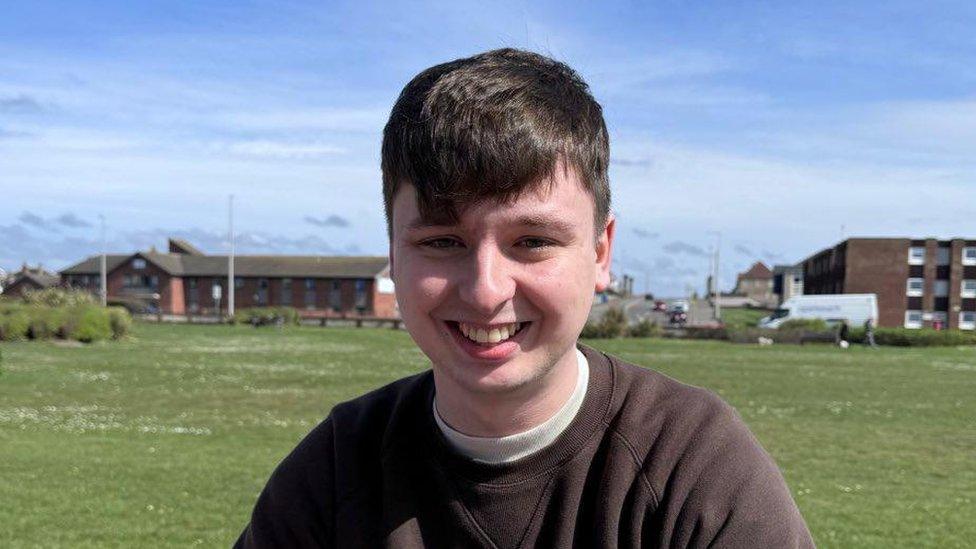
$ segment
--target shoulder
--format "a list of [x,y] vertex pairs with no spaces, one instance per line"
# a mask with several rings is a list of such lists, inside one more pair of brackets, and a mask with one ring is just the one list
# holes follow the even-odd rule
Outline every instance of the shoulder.
[[632,364],[612,355],[606,355],[611,366],[614,387],[610,423],[612,428],[634,443],[635,448],[649,450],[652,445],[666,443],[669,448],[689,442],[695,434],[707,430],[723,431],[735,425],[744,426],[737,412],[721,398],[710,390],[684,383],[652,369]]
[[327,418],[310,431],[276,467],[258,499],[249,524],[238,542],[239,547],[264,546],[330,546],[334,530],[333,518],[342,501],[356,492],[377,473],[378,450],[404,402],[424,387],[425,373],[399,380],[352,400],[336,405]]
[[765,540],[755,546],[812,547],[809,534],[778,468],[734,408],[711,391],[680,382],[660,373],[609,357],[615,374],[614,408],[610,428],[627,443],[656,500],[655,518],[658,527],[680,546],[691,545],[691,537],[710,540],[722,546],[746,546],[749,540]]

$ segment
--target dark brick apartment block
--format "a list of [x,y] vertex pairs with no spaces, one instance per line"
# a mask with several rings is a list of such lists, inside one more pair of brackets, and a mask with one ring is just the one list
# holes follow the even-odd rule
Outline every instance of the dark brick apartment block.
[[[290,306],[298,309],[304,317],[364,316],[390,318],[398,317],[392,282],[389,278],[388,258],[384,256],[330,256],[236,255],[234,262],[235,308],[270,306]],[[168,253],[152,250],[125,255],[107,255],[108,300],[165,314],[182,315],[215,315],[227,311],[228,256],[205,254],[183,240],[170,239]],[[62,285],[98,292],[100,256],[93,256],[60,272]],[[219,305],[213,297],[215,285],[221,288]]]
[[940,325],[950,329],[976,330],[976,241],[957,238],[949,240],[896,238],[850,238],[803,260],[804,294],[877,293],[879,312],[878,326],[918,328]]

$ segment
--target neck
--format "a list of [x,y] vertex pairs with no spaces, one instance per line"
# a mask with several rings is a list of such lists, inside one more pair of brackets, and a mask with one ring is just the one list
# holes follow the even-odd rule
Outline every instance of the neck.
[[524,432],[547,421],[567,402],[576,386],[579,368],[577,361],[576,350],[573,346],[544,376],[534,382],[505,393],[489,393],[471,394],[434,370],[437,409],[442,419],[454,429],[466,435],[478,437],[502,437]]

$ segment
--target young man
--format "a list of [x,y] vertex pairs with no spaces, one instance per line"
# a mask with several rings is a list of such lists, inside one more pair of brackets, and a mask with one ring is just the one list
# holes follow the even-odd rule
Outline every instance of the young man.
[[583,81],[567,66],[536,54],[506,48],[432,67],[413,78],[400,95],[384,132],[382,162],[392,275],[404,324],[433,368],[337,406],[275,470],[237,544],[245,547],[812,547],[812,540],[778,470],[735,412],[715,395],[577,344],[595,292],[607,287],[614,230],[607,173],[609,143],[602,112]]

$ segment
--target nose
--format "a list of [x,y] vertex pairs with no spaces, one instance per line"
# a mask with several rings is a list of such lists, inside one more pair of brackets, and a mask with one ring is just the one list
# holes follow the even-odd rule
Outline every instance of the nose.
[[459,282],[460,300],[473,309],[477,314],[490,318],[514,297],[516,285],[513,275],[515,267],[494,244],[487,243],[478,247],[465,259],[464,272]]

